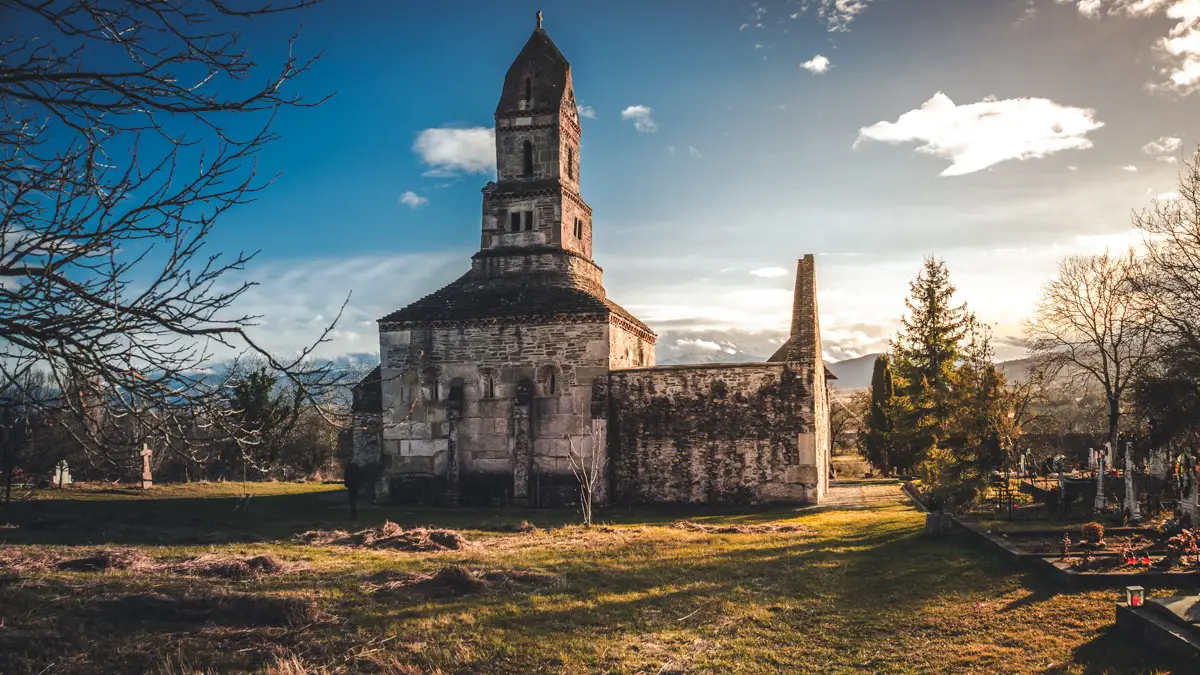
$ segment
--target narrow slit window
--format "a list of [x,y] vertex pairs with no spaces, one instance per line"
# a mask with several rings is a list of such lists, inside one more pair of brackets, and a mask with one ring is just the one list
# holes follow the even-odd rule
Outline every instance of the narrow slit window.
[[525,86],[524,91],[524,99],[527,103],[531,101],[531,78],[526,76],[524,83]]
[[521,225],[521,212],[517,211],[510,212],[510,232],[519,232]]
[[532,143],[526,139],[523,144],[523,172],[526,177],[532,176],[534,172],[533,151]]
[[524,223],[524,231],[531,231],[533,228],[533,211],[523,211]]
[[550,395],[557,395],[557,389],[556,374],[552,372],[549,377],[548,388]]
[[567,163],[567,170],[568,178],[574,181],[574,155],[573,148],[568,148]]
[[490,399],[495,397],[495,383],[493,375],[488,375],[485,381],[485,397]]

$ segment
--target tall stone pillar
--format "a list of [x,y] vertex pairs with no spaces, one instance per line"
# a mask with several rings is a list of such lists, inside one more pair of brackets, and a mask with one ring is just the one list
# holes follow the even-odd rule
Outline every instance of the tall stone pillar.
[[1130,441],[1126,443],[1125,463],[1125,507],[1132,522],[1136,523],[1140,522],[1141,518],[1140,509],[1134,483],[1133,445]]
[[517,382],[516,395],[514,400],[512,429],[513,437],[513,502],[520,505],[529,504],[529,481],[532,465],[533,449],[531,411],[533,403],[533,383],[527,379]]
[[458,421],[461,414],[456,410],[449,410],[448,415],[447,470],[446,476],[447,480],[445,498],[449,505],[458,505],[460,496],[458,442]]
[[513,462],[513,502],[519,505],[527,505],[529,498],[529,477],[532,458],[532,443],[531,424],[528,406],[516,405],[514,409],[513,420],[514,445]]

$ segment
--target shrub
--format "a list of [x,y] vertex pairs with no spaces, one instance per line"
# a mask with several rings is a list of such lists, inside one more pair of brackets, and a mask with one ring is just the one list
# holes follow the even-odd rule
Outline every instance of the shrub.
[[1095,522],[1091,522],[1084,524],[1081,528],[1081,535],[1085,541],[1098,542],[1102,540],[1104,535],[1104,527],[1101,523]]

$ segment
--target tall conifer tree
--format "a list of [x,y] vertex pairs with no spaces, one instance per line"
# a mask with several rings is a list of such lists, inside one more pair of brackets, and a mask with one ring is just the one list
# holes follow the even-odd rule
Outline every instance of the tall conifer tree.
[[964,356],[963,343],[974,327],[974,317],[967,309],[965,304],[953,305],[952,300],[955,289],[950,281],[948,269],[943,261],[930,256],[925,259],[922,271],[910,285],[910,293],[905,303],[909,313],[902,319],[902,328],[891,345],[896,372],[902,382],[902,393],[910,399],[915,417],[909,426],[921,440],[914,439],[919,445],[928,446],[944,434],[946,424],[952,413],[950,402],[955,384],[958,365]]
[[892,400],[895,394],[893,377],[887,355],[881,354],[875,359],[872,376],[870,406],[868,415],[865,453],[867,461],[887,476],[894,465],[889,451],[891,423],[889,414],[892,406]]

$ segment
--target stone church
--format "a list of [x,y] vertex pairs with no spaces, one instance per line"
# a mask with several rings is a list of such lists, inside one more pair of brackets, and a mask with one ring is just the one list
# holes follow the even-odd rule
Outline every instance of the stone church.
[[379,320],[381,364],[354,389],[353,463],[374,469],[372,486],[376,499],[421,503],[563,505],[578,500],[579,484],[572,467],[595,465],[597,503],[816,503],[827,489],[830,446],[826,381],[817,316],[813,255],[798,262],[790,339],[766,362],[655,367],[655,332],[605,294],[601,269],[592,258],[593,212],[581,195],[580,126],[569,63],[539,23],[507,72],[495,112],[496,180],[483,187],[480,247],[466,273],[448,285]]

